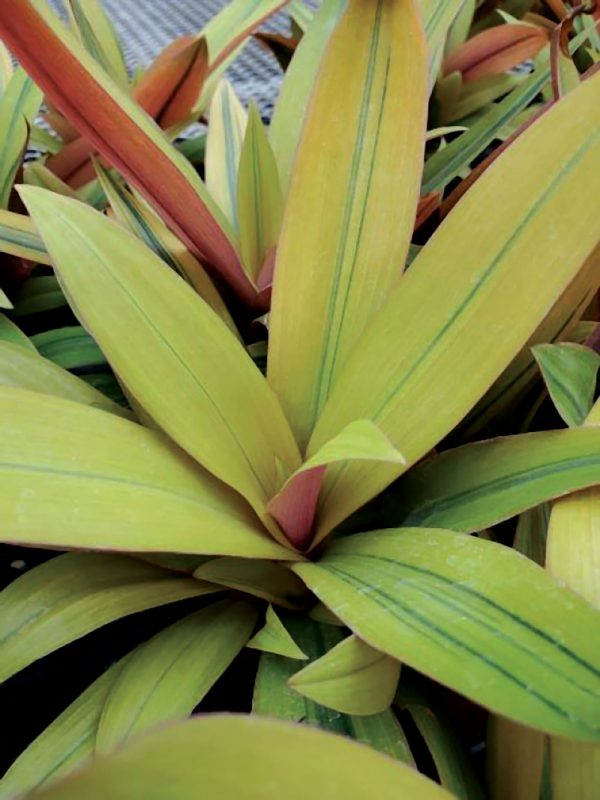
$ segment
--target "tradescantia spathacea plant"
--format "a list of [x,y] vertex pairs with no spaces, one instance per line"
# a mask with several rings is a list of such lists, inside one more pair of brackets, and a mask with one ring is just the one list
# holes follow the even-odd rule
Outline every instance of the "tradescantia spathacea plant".
[[[598,202],[600,194],[600,75],[569,68],[568,47],[555,52],[547,68],[558,78],[552,99],[448,203],[441,226],[409,257],[422,183],[429,100],[453,17],[446,4],[392,0],[331,0],[323,5],[295,50],[268,136],[254,109],[247,116],[223,83],[212,96],[204,182],[131,98],[69,33],[46,20],[28,0],[3,0],[0,33],[55,110],[80,132],[111,213],[103,215],[62,186],[18,188],[31,219],[18,215],[29,246],[17,254],[52,264],[65,297],[118,379],[127,408],[42,356],[22,333],[0,343],[0,523],[3,542],[70,550],[22,576],[0,595],[0,672],[4,680],[38,659],[99,627],[138,611],[201,596],[196,609],[115,663],[24,752],[0,783],[0,796],[71,797],[192,797],[201,783],[208,796],[321,797],[481,797],[483,791],[431,687],[447,687],[492,712],[488,764],[490,796],[508,796],[509,736],[524,730],[542,755],[547,735],[557,798],[572,790],[565,774],[589,789],[600,736],[595,579],[578,576],[584,551],[566,551],[565,530],[574,523],[592,553],[598,517],[576,500],[593,504],[600,479],[600,435],[592,386],[596,367],[585,347],[543,344],[572,333],[600,285]],[[251,717],[211,718],[173,725],[128,743],[149,727],[188,716],[245,646],[261,651]],[[447,447],[448,434],[468,442],[537,375],[538,366],[569,429],[533,432]],[[436,192],[457,175],[457,141],[465,136],[462,171],[489,134],[490,118],[438,151]],[[521,554],[540,533],[535,509],[561,495],[550,517],[548,571]],[[417,772],[402,717],[409,714],[433,759],[441,788]],[[268,310],[267,376],[256,367],[246,346],[259,316]],[[493,526],[520,515],[516,549],[494,539]],[[515,779],[518,791],[540,782],[522,767]],[[511,93],[501,103],[505,122],[519,107]],[[63,781],[54,782],[96,755],[96,765]],[[306,722],[329,734],[266,719]],[[371,750],[330,734],[358,739]],[[570,43],[589,40],[575,31]]]

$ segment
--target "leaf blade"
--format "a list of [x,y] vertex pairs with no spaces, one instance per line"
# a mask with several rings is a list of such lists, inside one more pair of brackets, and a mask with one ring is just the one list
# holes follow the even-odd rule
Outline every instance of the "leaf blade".
[[[270,318],[270,349],[267,374],[271,385],[275,388],[302,447],[306,444],[317,416],[329,394],[347,354],[400,275],[405,260],[418,199],[427,94],[426,81],[426,49],[419,16],[410,0],[391,3],[387,0],[368,5],[352,0],[331,36],[318,75],[297,155],[278,248]],[[386,230],[382,232],[381,215],[386,216]],[[342,80],[349,91],[338,91]],[[403,97],[401,106],[392,98]],[[377,283],[371,278],[377,269]]]
[[[542,569],[505,546],[444,530],[402,528],[353,536],[335,543],[318,564],[301,564],[293,568],[322,601],[365,641],[498,713],[538,729],[584,741],[597,741],[600,737],[597,719],[590,707],[600,692],[600,677],[592,640],[600,622],[592,608],[556,582]],[[464,660],[468,653],[470,669],[464,670]]]

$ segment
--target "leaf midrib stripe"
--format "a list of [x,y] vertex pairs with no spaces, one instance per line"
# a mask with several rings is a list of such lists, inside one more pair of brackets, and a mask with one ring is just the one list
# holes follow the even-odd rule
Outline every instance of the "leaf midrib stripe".
[[[383,11],[383,0],[377,0],[377,7],[371,37],[366,74],[360,108],[357,130],[349,175],[346,184],[347,189],[341,228],[329,295],[326,319],[330,322],[325,327],[317,372],[314,392],[311,403],[311,420],[315,420],[319,411],[328,393],[330,379],[326,382],[325,370],[333,334],[332,325],[338,300],[338,296],[349,237],[349,224],[356,203],[358,190],[357,177],[361,164],[363,153],[363,146],[369,117],[368,110],[372,93],[378,54],[378,47]],[[371,155],[371,174],[376,153],[375,147]],[[382,102],[378,122],[377,137],[381,120]],[[365,208],[367,197],[363,197],[363,217]],[[358,240],[355,244],[355,250],[358,246]],[[385,88],[387,88],[387,74]]]
[[[356,240],[354,245],[349,272],[343,294],[336,290],[336,304],[341,294],[341,310],[339,314],[339,322],[334,332],[334,342],[328,358],[329,368],[321,385],[321,395],[319,407],[323,405],[329,394],[331,384],[336,365],[342,332],[344,328],[349,298],[353,285],[353,280],[361,244],[375,164],[377,158],[382,119],[387,95],[390,64],[390,53],[388,52],[385,70],[384,83],[380,100],[380,106],[374,144],[370,160],[366,191],[363,198]],[[327,333],[332,333],[330,328]]]
[[[547,644],[558,650],[596,678],[600,678],[600,670],[575,653],[569,648],[529,621],[473,588],[453,580],[436,571],[381,556],[370,554],[362,554],[358,557],[347,553],[346,558],[353,557],[362,560],[369,559],[380,562],[392,567],[398,566],[427,577],[435,579],[474,598],[481,603],[490,607],[500,614],[508,617],[517,625],[543,640]],[[584,691],[589,692],[589,689],[583,687],[571,680],[576,685]]]
[[[445,498],[437,498],[419,504],[404,517],[402,523],[404,527],[417,523],[424,523],[433,518],[438,520],[439,515],[459,507],[465,503],[474,502],[489,495],[495,495],[501,492],[507,492],[516,487],[521,488],[526,484],[536,483],[546,477],[598,465],[599,469],[598,479],[600,482],[600,452],[593,452],[586,456],[564,459],[537,466],[531,466],[491,480],[449,495]],[[564,488],[574,490],[586,487],[578,485]],[[434,478],[428,485],[435,486]],[[428,527],[421,524],[418,527]]]
[[238,169],[237,162],[239,150],[241,144],[238,129],[234,127],[231,109],[228,89],[224,89],[221,107],[222,111],[222,120],[224,135],[225,163],[227,185],[228,189],[230,210],[232,215],[232,220],[235,230],[239,232],[239,220],[237,206],[237,177]]
[[[466,418],[465,423],[471,426],[476,424],[477,420],[481,418],[487,411],[500,401],[505,394],[506,394],[523,379],[529,380],[527,374],[536,370],[536,362],[531,354],[531,360],[520,370],[514,376],[507,385],[499,385],[502,375],[498,380],[490,389],[482,399],[481,403],[472,410],[478,413]],[[583,306],[587,307],[589,300],[586,293],[575,309],[565,318],[563,322],[553,335],[552,341],[556,342],[572,320],[579,312]],[[482,402],[487,398],[487,402]]]
[[550,76],[550,71],[548,67],[535,74],[525,83],[517,87],[506,99],[495,105],[478,124],[427,160],[423,175],[422,194],[443,188],[461,168],[471,161],[486,145],[494,139],[496,133],[529,103],[539,92]]
[[[562,671],[557,669],[554,663],[548,661],[548,657],[541,657],[538,653],[523,645],[509,635],[499,630],[494,624],[495,620],[493,616],[480,608],[480,617],[473,614],[469,603],[454,595],[452,590],[457,588],[457,584],[451,583],[448,591],[432,582],[425,586],[418,579],[410,578],[401,578],[402,584],[417,594],[423,595],[425,599],[437,604],[443,608],[449,607],[468,619],[470,623],[491,633],[493,638],[502,640],[510,649],[519,651],[521,655],[541,664],[566,683],[576,688],[595,699],[598,695]],[[405,563],[397,565],[408,572],[419,572],[419,570]],[[476,635],[477,631],[473,631],[471,635]]]
[[0,242],[7,242],[35,252],[46,255],[46,251],[41,241],[34,233],[22,232],[17,228],[12,228],[0,224]]
[[[176,362],[192,380],[206,398],[234,442],[261,490],[265,495],[268,493],[247,452],[229,424],[220,407],[170,342],[156,327],[144,309],[140,306],[135,297],[126,286],[109,267],[102,254],[92,242],[85,238],[81,230],[76,226],[65,216],[61,215],[63,221],[82,242],[85,247],[91,249],[103,266],[105,275],[110,278],[122,290],[128,301],[135,308],[145,321],[148,326],[174,357]],[[220,477],[223,471],[220,467],[218,477],[227,482],[227,477]],[[203,462],[211,463],[204,454]],[[212,474],[212,469],[207,468]]]
[[[536,200],[526,213],[522,216],[510,235],[502,245],[489,264],[464,297],[462,301],[452,312],[425,348],[420,353],[409,369],[404,372],[401,378],[389,391],[371,417],[373,421],[377,421],[384,412],[389,403],[397,396],[399,392],[428,357],[444,339],[446,335],[453,327],[474,298],[495,273],[498,266],[519,241],[521,233],[535,216],[539,214],[540,210],[570,171],[584,156],[600,136],[600,131],[590,137],[577,150],[569,160],[563,165],[542,194],[537,196]],[[418,264],[412,266],[418,269]]]
[[[98,481],[110,484],[119,485],[127,488],[144,490],[159,494],[163,494],[174,499],[186,500],[218,515],[224,515],[223,511],[209,501],[189,493],[126,478],[120,478],[100,473],[80,472],[15,462],[0,462],[0,471],[32,473],[86,481]],[[228,508],[226,516],[243,520],[234,510]]]
[[[508,670],[482,653],[466,644],[445,630],[440,628],[413,608],[405,605],[376,587],[369,586],[369,596],[387,613],[399,620],[401,624],[406,625],[406,616],[414,617],[426,627],[435,631],[442,640],[448,641],[457,647],[457,649],[466,651],[474,659],[482,662],[527,693],[534,696],[544,705],[560,716],[573,723],[573,715],[550,699],[541,694],[534,688],[529,686]],[[332,566],[327,566],[326,569],[336,573],[343,581],[360,590],[366,585],[352,575]],[[580,720],[575,720],[589,730],[596,732],[587,722]],[[387,605],[373,597],[374,594],[387,601]],[[397,612],[401,611],[402,615]]]
[[[501,261],[519,240],[519,235],[533,217],[540,213],[540,209],[557,188],[574,164],[581,160],[589,148],[594,144],[600,133],[589,138],[563,166],[542,194],[537,196],[537,200],[525,215],[521,217],[520,223],[514,228],[512,234],[504,243],[483,273],[478,279],[461,303],[445,321],[443,325],[429,342],[424,350],[420,351],[410,368],[404,372],[401,379],[387,394],[378,407],[369,416],[372,421],[376,423],[388,404],[397,396],[400,390],[435,349],[438,344],[442,343],[446,334],[458,320],[465,309],[469,307],[471,301],[492,276]],[[321,504],[324,504],[341,480],[352,461],[342,464],[327,487],[326,491],[322,492]]]

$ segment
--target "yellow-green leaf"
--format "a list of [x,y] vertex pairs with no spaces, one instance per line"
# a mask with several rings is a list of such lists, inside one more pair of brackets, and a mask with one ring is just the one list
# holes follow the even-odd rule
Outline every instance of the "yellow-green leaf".
[[[403,730],[395,714],[389,709],[381,713],[367,716],[352,716],[334,711],[294,691],[289,684],[289,680],[298,670],[298,663],[295,659],[264,652],[260,660],[253,696],[253,713],[294,721],[301,721],[309,725],[346,736],[369,745],[393,758],[410,764],[414,764]],[[345,633],[338,627],[333,627],[329,624],[319,624],[307,618],[287,616],[284,620],[285,626],[312,663],[344,639]]]
[[293,659],[305,660],[309,657],[301,650],[283,624],[275,611],[271,605],[269,605],[266,612],[265,624],[252,638],[247,645],[250,648],[282,656]]
[[379,309],[402,273],[414,221],[422,163],[426,102],[426,48],[418,14],[410,0],[381,0],[366,4],[360,0],[349,0],[346,10],[330,38],[318,74],[295,162],[277,255],[270,324],[268,379],[278,394],[302,448],[306,444],[316,420],[353,345],[359,340],[368,321]]
[[10,194],[17,171],[20,166],[27,143],[28,133],[28,126],[36,116],[42,99],[42,93],[22,68],[18,68],[12,76],[6,89],[0,98],[0,209],[7,208]]
[[[548,531],[546,562],[547,568],[559,579],[584,598],[596,609],[600,608],[600,504],[600,487],[573,494],[555,503],[552,509]],[[582,800],[594,800],[600,780],[600,746],[577,743],[554,737],[550,742],[550,758],[553,793],[553,800],[569,800],[576,797]],[[585,422],[586,426],[600,426],[600,401],[596,403]]]
[[25,184],[45,188],[58,194],[75,199],[83,199],[68,185],[41,163],[36,161],[25,166],[23,172],[23,179]]
[[550,395],[563,420],[570,426],[577,426],[582,424],[592,407],[596,386],[597,373],[600,367],[600,356],[592,349],[579,344],[567,343],[538,345],[533,348],[533,353],[540,368]]
[[600,245],[594,249],[570,284],[556,301],[553,306],[521,350],[477,404],[465,420],[463,429],[465,436],[470,438],[495,417],[510,413],[511,404],[520,398],[530,387],[538,375],[537,365],[532,351],[535,345],[556,341],[572,341],[581,342],[581,338],[575,338],[578,324],[600,286]]
[[58,397],[92,406],[126,417],[131,416],[127,410],[115,403],[81,379],[63,369],[35,352],[35,348],[31,349],[2,340],[0,344],[0,386],[11,386]]
[[170,267],[195,289],[195,290],[226,323],[237,336],[238,332],[224,302],[204,268],[177,237],[147,205],[120,184],[109,171],[104,169],[97,161],[95,166],[102,187],[118,220],[124,227],[143,241]]
[[291,687],[300,693],[321,704],[346,714],[363,716],[375,714],[386,710],[390,705],[394,696],[400,672],[400,663],[373,648],[354,635],[348,637],[311,664],[293,675],[289,682]]
[[305,461],[295,474],[343,461],[380,461],[398,463],[406,463],[402,454],[376,425],[367,419],[360,419],[350,423],[332,439],[324,444],[315,454]]
[[42,241],[29,217],[24,215],[0,209],[0,252],[6,253],[28,259],[34,262],[49,265],[51,261]]
[[201,469],[161,435],[112,414],[77,403],[20,389],[0,387],[0,471],[1,475],[0,512],[4,541],[54,547],[143,552],[163,552],[287,559],[293,554],[273,541],[263,531],[245,501]]
[[133,736],[158,724],[187,716],[202,699],[247,642],[257,618],[256,609],[244,602],[223,601],[209,606],[183,619],[160,632],[134,652],[110,689],[98,726],[96,745],[97,752],[111,751]]
[[94,59],[120,84],[124,86],[128,86],[128,75],[122,50],[115,30],[100,0],[68,0],[67,7],[72,26],[82,44]]
[[[384,431],[412,465],[459,422],[516,355],[575,276],[597,244],[597,214],[586,198],[600,193],[600,74],[595,74],[550,109],[509,147],[469,190],[422,249],[380,313],[374,319],[343,366],[309,445],[308,456],[355,418],[370,418]],[[326,479],[320,525],[321,536],[397,477],[403,469],[389,465],[349,466],[335,467]],[[482,215],[482,209],[494,206],[498,212]]]
[[596,711],[600,690],[596,642],[600,633],[600,620],[594,609],[570,591],[560,586],[546,571],[506,546],[445,530],[404,528],[373,532],[339,539],[315,564],[294,564],[295,570],[314,593],[346,623],[354,633],[379,650],[428,675],[491,710],[540,730],[584,741],[600,740],[600,725]]
[[199,786],[207,797],[218,798],[236,797],[240,800],[281,800],[313,800],[317,791],[320,800],[363,800],[366,790],[380,800],[397,800],[402,797],[418,800],[450,800],[451,796],[443,789],[411,768],[352,741],[303,726],[251,716],[216,715],[177,724],[149,734],[61,783],[30,795],[32,800],[118,800],[142,797],[146,800],[196,800]]
[[0,308],[5,309],[13,309],[14,307],[11,301],[2,289],[0,287]]
[[206,142],[205,175],[207,188],[235,229],[238,229],[237,197],[238,169],[247,121],[247,116],[245,111],[228,81],[223,79],[219,84],[211,101],[208,132]]
[[298,608],[306,598],[305,588],[295,575],[280,565],[265,560],[240,558],[219,558],[207,561],[195,570],[194,574],[196,578],[208,581],[256,596],[269,602],[289,608]]
[[429,49],[429,82],[431,87],[435,84],[443,55],[448,33],[456,18],[466,4],[464,0],[418,0],[422,15]]
[[240,343],[212,309],[141,242],[113,222],[84,205],[33,187],[23,187],[21,192],[55,262],[55,268],[81,322],[91,332],[117,374],[138,403],[166,433],[213,474],[243,494],[264,519],[266,502],[276,489],[276,457],[293,468],[300,462],[297,447],[276,397]]
[[600,428],[538,432],[489,440],[449,450],[413,470],[393,489],[395,522],[413,526],[442,527],[465,532],[481,530],[553,498],[600,483]]
[[13,323],[6,315],[0,313],[0,342],[5,342],[22,347],[34,353],[37,353],[36,348],[28,336],[25,335],[18,326]]
[[272,278],[269,274],[261,281],[261,272],[264,265],[268,274],[272,273],[272,265],[279,236],[283,209],[283,200],[276,163],[267,135],[256,106],[251,103],[239,163],[237,193],[237,204],[241,254],[244,267],[248,275],[259,288],[270,285]]
[[0,96],[4,93],[14,73],[14,67],[10,53],[2,41],[0,41]]
[[60,778],[80,767],[84,761],[91,759],[95,750],[97,726],[106,700],[113,684],[129,657],[127,656],[116,663],[95,681],[48,726],[13,763],[0,781],[0,800],[8,800]]
[[286,71],[277,100],[269,130],[270,141],[277,162],[283,194],[287,195],[295,155],[304,122],[317,72],[327,43],[347,4],[347,0],[324,0],[314,17],[312,22],[299,44]]
[[141,561],[119,555],[74,553],[53,559],[24,574],[0,593],[0,677],[3,681],[28,665],[51,652],[112,621],[142,610],[217,591],[216,587],[200,581],[196,581]]

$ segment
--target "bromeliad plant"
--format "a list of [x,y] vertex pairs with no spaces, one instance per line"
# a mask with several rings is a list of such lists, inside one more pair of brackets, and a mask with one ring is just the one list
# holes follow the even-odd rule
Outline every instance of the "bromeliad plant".
[[[84,634],[136,611],[220,593],[113,665],[24,752],[0,783],[4,798],[37,789],[32,797],[193,797],[200,782],[210,797],[325,797],[481,797],[482,790],[436,698],[435,682],[490,710],[490,795],[500,797],[538,783],[545,733],[551,737],[551,769],[583,785],[597,755],[599,693],[595,584],[578,573],[597,536],[596,487],[600,482],[600,432],[591,388],[597,367],[590,350],[576,345],[531,346],[570,336],[600,285],[597,199],[600,195],[600,75],[561,70],[570,76],[538,117],[475,174],[405,272],[422,183],[429,97],[450,23],[445,3],[423,3],[425,35],[418,6],[409,0],[327,0],[294,50],[269,137],[252,110],[241,141],[230,112],[240,113],[225,86],[213,97],[206,169],[211,192],[159,129],[65,31],[47,24],[28,0],[5,0],[0,8],[1,34],[52,104],[100,154],[97,174],[116,221],[68,193],[24,185],[19,191],[33,223],[18,220],[33,252],[47,254],[70,306],[108,360],[130,404],[127,409],[42,356],[7,322],[13,342],[0,342],[0,515],[3,541],[70,550],[16,580],[2,595],[0,669],[3,679]],[[215,718],[179,724],[120,747],[148,727],[187,716],[246,645],[261,652],[251,717]],[[447,448],[446,435],[468,443],[536,377],[538,364],[569,429],[528,433]],[[556,504],[551,521],[552,573],[493,538],[492,527],[520,514],[518,548],[532,555],[543,525],[533,511],[552,498],[586,489]],[[395,709],[412,718],[433,758],[442,789],[413,770],[414,758]],[[248,321],[269,309],[267,377],[255,366],[244,343]],[[523,730],[540,754],[514,773],[508,741]],[[359,740],[395,759],[321,732],[267,720],[265,716],[303,722]],[[570,524],[586,527],[577,553],[564,540]],[[96,754],[103,757],[88,770],[53,783]],[[457,148],[442,174],[452,180]],[[240,169],[225,170],[237,146]],[[574,784],[556,779],[556,798]]]

